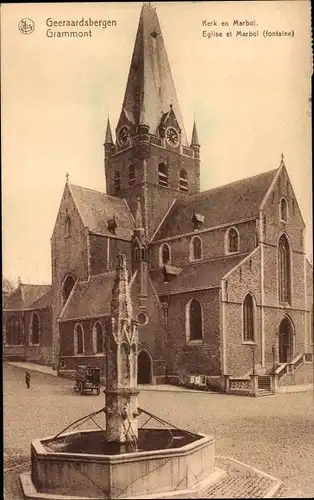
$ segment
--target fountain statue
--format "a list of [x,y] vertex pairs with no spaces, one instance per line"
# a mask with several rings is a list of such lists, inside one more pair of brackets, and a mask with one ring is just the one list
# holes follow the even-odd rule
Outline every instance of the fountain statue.
[[[137,368],[138,346],[138,326],[133,317],[133,312],[126,259],[125,255],[119,254],[112,296],[110,326],[106,341],[106,387],[104,392],[106,397],[106,405],[99,410],[81,418],[54,436],[34,440],[31,444],[31,471],[20,476],[24,497],[30,500],[98,500],[108,498],[189,498],[202,496],[213,482],[218,480],[225,472],[215,466],[215,443],[213,437],[184,430],[168,423],[138,406]],[[158,424],[153,429],[139,422],[142,415]],[[77,429],[78,425],[82,425],[91,420],[97,424],[97,429]],[[104,429],[95,420],[97,415],[103,415]],[[72,425],[76,430],[68,431]]]

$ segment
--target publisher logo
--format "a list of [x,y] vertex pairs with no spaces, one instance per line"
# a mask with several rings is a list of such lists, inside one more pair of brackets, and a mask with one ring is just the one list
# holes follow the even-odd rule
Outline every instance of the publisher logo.
[[24,18],[19,22],[18,27],[19,30],[22,34],[27,35],[33,33],[35,29],[35,22],[28,18]]

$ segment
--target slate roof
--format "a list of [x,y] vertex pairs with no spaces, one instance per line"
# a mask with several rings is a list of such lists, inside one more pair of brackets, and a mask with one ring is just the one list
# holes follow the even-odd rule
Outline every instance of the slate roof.
[[173,278],[170,278],[169,283],[164,283],[162,270],[155,270],[150,272],[150,277],[156,290],[159,295],[165,295],[169,293],[181,293],[190,291],[194,289],[202,289],[210,287],[219,286],[222,278],[229,271],[245,258],[249,254],[239,254],[234,256],[230,256],[217,259],[199,262],[183,267],[181,273]]
[[259,215],[259,207],[278,169],[275,169],[267,172],[206,191],[200,193],[188,199],[176,201],[170,211],[154,238],[154,241],[161,239],[186,233],[193,231],[192,218],[195,212],[204,216],[204,224],[200,227],[203,229],[218,226],[224,224],[231,223]]
[[[164,41],[156,11],[150,4],[144,3],[142,7],[126,88],[124,97],[123,106],[120,118],[125,114],[131,122],[137,125],[141,123],[147,123],[150,128],[150,133],[156,134],[162,115],[169,111],[170,104],[172,104],[175,116],[181,129],[181,143],[186,146],[189,145],[187,139],[180,108],[171,72]],[[138,99],[133,98],[138,95]]]
[[113,234],[108,230],[107,221],[114,216],[116,221],[117,226],[115,236],[120,239],[131,240],[134,228],[134,220],[128,207],[124,199],[117,198],[98,191],[69,184],[69,188],[72,194],[75,203],[83,221],[84,226],[88,227],[91,232],[97,233],[113,237]]
[[31,308],[38,308],[46,307],[51,304],[51,285],[40,285],[20,284],[16,290],[6,299],[5,309],[10,310],[21,310]]
[[91,276],[88,281],[78,281],[76,284],[60,317],[60,321],[89,317],[94,317],[106,315],[110,313],[113,285],[114,287],[115,272],[105,273]]

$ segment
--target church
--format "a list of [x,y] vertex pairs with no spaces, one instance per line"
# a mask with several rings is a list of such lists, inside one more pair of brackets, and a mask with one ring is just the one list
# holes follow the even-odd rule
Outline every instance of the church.
[[290,363],[298,356],[313,352],[313,269],[305,254],[305,226],[284,161],[274,157],[274,169],[218,188],[200,191],[201,146],[195,122],[191,138],[187,137],[156,11],[150,4],[143,4],[120,115],[114,135],[108,118],[104,147],[106,193],[74,185],[67,178],[51,240],[52,272],[51,294],[52,316],[52,361],[61,374],[72,374],[79,363],[100,366],[105,377],[106,332],[110,326],[110,306],[118,253],[125,253],[130,276],[130,290],[139,331],[138,379],[140,383],[162,384],[191,374],[222,385],[225,375],[243,377],[255,371],[266,375],[276,365]]

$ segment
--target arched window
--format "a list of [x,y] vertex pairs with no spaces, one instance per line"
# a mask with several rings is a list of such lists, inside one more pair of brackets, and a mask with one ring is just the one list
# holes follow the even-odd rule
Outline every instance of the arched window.
[[40,343],[39,334],[39,319],[37,313],[34,312],[32,316],[31,333],[31,341],[32,345],[37,345]]
[[22,345],[23,341],[22,340],[22,332],[21,323],[20,319],[14,317],[9,319],[6,325],[6,344],[9,345]]
[[188,175],[186,171],[182,169],[181,171],[180,169],[179,180],[179,190],[183,192],[188,192]]
[[121,183],[120,172],[118,171],[116,171],[114,175],[114,188],[116,193],[120,192],[121,190]]
[[201,260],[202,258],[202,242],[201,238],[197,237],[193,237],[191,241],[191,246],[190,250],[191,250],[190,256],[191,260]]
[[192,341],[203,340],[203,328],[202,311],[201,304],[197,300],[193,299],[186,305],[186,323],[187,337],[187,341]]
[[135,167],[132,163],[129,167],[128,178],[129,182],[129,186],[133,186],[135,183]]
[[243,304],[243,338],[244,342],[254,342],[255,338],[255,328],[254,305],[254,301],[253,297],[250,293],[246,295]]
[[284,222],[287,222],[288,211],[287,202],[285,198],[282,198],[280,202],[280,220]]
[[160,266],[163,266],[167,264],[170,264],[171,259],[170,248],[168,244],[164,243],[160,248]]
[[227,253],[231,253],[238,252],[239,250],[239,234],[237,230],[237,229],[231,227],[227,233]]
[[71,220],[69,216],[66,218],[65,229],[65,234],[66,236],[70,236],[71,234]]
[[94,324],[93,331],[93,350],[95,354],[102,354],[104,351],[104,342],[103,329],[100,323],[98,322]]
[[74,331],[74,351],[76,355],[83,354],[84,354],[84,332],[82,326],[79,324],[77,324]]
[[289,241],[284,233],[279,239],[278,248],[278,278],[279,298],[279,302],[291,304],[291,265],[290,248]]
[[161,186],[168,187],[168,168],[164,163],[160,163],[158,166],[158,184]]
[[75,282],[74,278],[70,275],[68,275],[64,281],[62,288],[62,305],[64,306],[74,286]]

